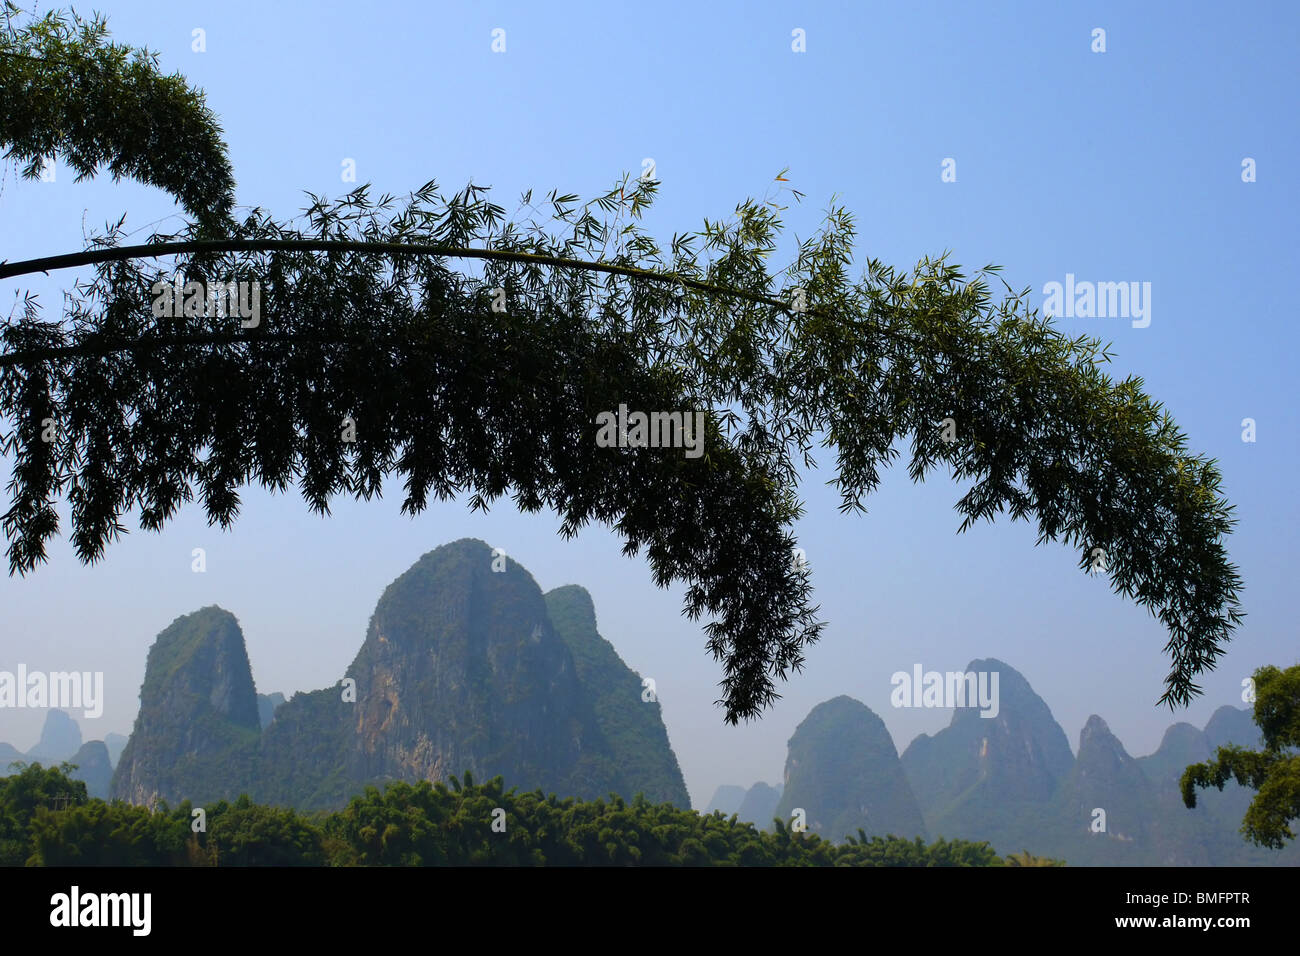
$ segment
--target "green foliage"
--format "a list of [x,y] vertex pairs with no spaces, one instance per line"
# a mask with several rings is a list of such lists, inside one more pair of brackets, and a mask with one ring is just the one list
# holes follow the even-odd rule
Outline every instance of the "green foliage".
[[[781,273],[767,270],[783,229],[775,199],[741,202],[734,218],[673,239],[667,252],[637,225],[658,184],[627,178],[580,207],[575,196],[549,195],[550,221],[512,220],[475,185],[445,200],[429,182],[400,207],[362,187],[333,203],[313,195],[303,224],[279,223],[258,209],[214,242],[205,220],[142,247],[119,249],[121,225],[95,240],[96,278],[68,295],[64,321],[43,322],[34,299],[0,329],[0,449],[13,455],[12,506],[2,519],[12,574],[34,569],[59,526],[54,500],[69,487],[74,546],[82,561],[94,561],[134,508],[144,529],[159,529],[182,503],[200,497],[211,522],[232,524],[243,485],[298,486],[321,514],[336,493],[370,499],[390,473],[405,479],[404,512],[465,493],[476,510],[510,491],[521,510],[556,509],[567,537],[592,520],[617,529],[630,556],[645,547],[656,585],[683,582],[687,616],[707,615],[708,650],[722,663],[726,720],[755,718],[778,697],[775,682],[802,668],[804,648],[821,634],[807,570],[791,561],[800,469],[819,442],[834,449],[843,510],[859,510],[907,438],[914,481],[941,464],[972,486],[957,503],[964,530],[979,519],[1037,517],[1040,542],[1060,539],[1078,550],[1085,571],[1101,547],[1114,589],[1153,611],[1167,628],[1172,665],[1161,701],[1187,704],[1239,621],[1238,576],[1221,541],[1233,525],[1214,461],[1187,453],[1185,436],[1135,377],[1115,382],[1100,370],[1109,357],[1096,338],[1067,339],[1027,304],[1028,289],[995,300],[987,281],[995,266],[968,274],[940,257],[903,272],[868,258],[862,279],[850,280],[854,219],[838,206]],[[621,405],[644,410],[708,410],[706,454],[694,460],[656,448],[598,449],[593,416]],[[153,285],[173,275],[138,262],[165,254],[184,280],[261,282],[263,310],[256,328],[205,314],[156,319],[150,311]],[[53,116],[28,84],[0,84],[10,95],[1,127],[21,129],[24,157],[66,142],[57,117],[79,110],[112,122],[118,102],[85,102],[57,87]],[[127,171],[139,145],[186,130],[204,144],[215,128],[189,99],[182,110],[132,113],[129,137],[94,143]],[[15,43],[68,46],[52,24]],[[40,262],[0,267],[0,277],[53,267]],[[449,257],[478,259],[480,272],[450,270]],[[339,441],[345,415],[356,424],[356,442]],[[213,170],[225,153],[212,149],[197,169]],[[507,312],[492,310],[495,288],[507,290]],[[44,419],[59,423],[56,441],[42,441]],[[125,77],[133,69],[114,53],[109,66]],[[945,441],[945,418],[956,422],[956,441]],[[205,197],[224,190],[197,176]],[[81,46],[99,45],[97,26]]]
[[[341,849],[333,862],[366,865],[538,865],[567,866],[902,865],[999,865],[997,855],[985,844],[940,841],[930,847],[895,838],[838,846],[814,835],[790,833],[779,826],[777,833],[765,833],[719,813],[706,815],[640,799],[629,802],[613,795],[607,800],[583,801],[505,790],[500,776],[484,784],[442,785],[396,783],[381,791],[371,788],[325,822],[326,832]],[[505,832],[493,832],[491,822],[495,810],[504,810]]]
[[0,31],[0,146],[7,147],[6,158],[24,163],[23,176],[38,178],[44,159],[59,155],[76,171],[78,181],[95,175],[104,166],[115,180],[125,176],[170,192],[190,214],[214,231],[228,224],[235,184],[220,127],[200,92],[187,86],[182,76],[159,73],[156,54],[108,42],[106,21],[100,15],[86,21],[76,14],[51,11],[18,29],[13,21],[25,13],[11,0],[4,0],[5,29]]
[[32,850],[28,863],[32,865],[63,866],[145,866],[176,865],[186,861],[187,821],[176,814],[152,812],[147,808],[126,804],[92,800],[84,805],[65,810],[38,809],[29,827]]
[[[706,406],[683,392],[671,368],[645,366],[644,353],[624,329],[595,326],[581,313],[550,302],[544,289],[520,291],[509,313],[493,312],[483,288],[428,258],[396,257],[388,271],[372,256],[327,257],[254,252],[240,262],[181,269],[188,277],[228,275],[262,282],[262,332],[206,347],[166,343],[216,331],[226,321],[198,316],[154,319],[148,291],[163,274],[146,275],[127,262],[101,269],[77,328],[26,319],[0,326],[0,342],[15,349],[151,342],[159,347],[67,362],[61,359],[0,368],[0,418],[11,417],[17,426],[0,439],[15,461],[14,507],[3,518],[12,570],[25,570],[44,558],[44,540],[58,528],[52,498],[74,480],[72,541],[83,560],[93,560],[116,532],[123,509],[138,504],[142,527],[158,528],[187,500],[200,495],[213,521],[228,527],[239,510],[238,488],[254,480],[279,489],[297,478],[310,505],[325,514],[336,492],[371,498],[390,469],[407,476],[404,511],[420,512],[431,494],[443,499],[472,491],[471,507],[482,508],[509,488],[522,511],[558,510],[567,536],[594,519],[613,525],[625,535],[629,555],[645,546],[659,581],[687,580],[688,611],[724,612],[716,625],[738,645],[781,657],[814,635],[806,576],[789,562],[795,503],[775,493],[769,475],[709,428],[705,456],[695,460],[645,447],[624,452],[596,447],[592,423],[599,412],[615,408],[686,409]],[[345,231],[373,212],[359,193],[352,208],[316,210],[326,233]],[[732,717],[756,713],[767,678],[731,707]],[[253,219],[238,230],[245,235],[271,235],[278,227]],[[438,232],[440,218],[415,206],[406,215]],[[43,442],[41,420],[61,422],[58,441]],[[339,441],[344,416],[356,421],[357,442]],[[111,332],[91,316],[101,303],[113,314]],[[398,227],[376,221],[359,227],[365,235]],[[263,407],[258,417],[232,413],[237,407]]]
[[777,832],[767,833],[718,813],[705,815],[640,798],[585,801],[505,789],[502,777],[476,784],[468,773],[444,783],[391,783],[383,791],[371,786],[339,812],[309,819],[291,810],[254,805],[246,796],[208,808],[206,833],[191,832],[192,809],[188,801],[173,810],[163,805],[153,810],[122,803],[96,800],[54,811],[40,802],[59,787],[74,791],[78,785],[56,771],[27,768],[18,776],[0,780],[0,819],[8,824],[5,865],[57,865],[612,866],[1004,866],[989,844],[939,840],[927,847],[921,840],[876,837],[837,845],[813,835],[789,832],[778,820]]
[[0,779],[0,865],[23,865],[30,853],[30,827],[37,814],[46,808],[68,804],[83,804],[87,799],[86,783],[70,779],[66,774],[73,768],[67,763],[61,768],[44,768],[38,763],[27,764],[18,762],[10,766],[18,768],[18,773]]
[[1289,824],[1300,815],[1300,692],[1300,664],[1283,670],[1273,666],[1260,667],[1253,676],[1255,692],[1254,718],[1263,735],[1263,748],[1256,752],[1237,745],[1219,747],[1213,761],[1188,766],[1181,777],[1180,788],[1185,807],[1196,808],[1197,802],[1196,789],[1213,786],[1222,791],[1230,779],[1257,792],[1246,813],[1241,829],[1246,838],[1257,845],[1277,849],[1296,837]]
[[1005,865],[992,848],[985,842],[974,843],[958,840],[951,841],[940,838],[928,847],[919,836],[910,841],[893,836],[885,837],[876,836],[868,838],[863,830],[859,830],[857,839],[851,836],[847,838],[847,848],[837,862],[841,865],[899,866],[949,866],[960,867]]
[[1005,865],[1009,867],[1048,867],[1065,866],[1065,861],[1033,856],[1027,850],[1022,852],[1008,855],[1005,859]]
[[207,813],[207,834],[203,846],[216,848],[215,864],[229,866],[322,866],[326,860],[320,828],[290,809],[253,804],[244,795],[233,806],[223,801]]

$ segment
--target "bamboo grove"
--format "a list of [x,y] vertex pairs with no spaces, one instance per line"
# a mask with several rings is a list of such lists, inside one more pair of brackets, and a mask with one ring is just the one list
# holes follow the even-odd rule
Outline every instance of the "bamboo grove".
[[[522,511],[554,510],[566,536],[595,521],[615,529],[630,555],[645,551],[656,585],[684,584],[686,615],[704,619],[708,650],[723,666],[721,703],[729,722],[760,716],[825,626],[812,602],[812,568],[793,557],[800,488],[818,448],[830,449],[842,510],[861,513],[883,470],[906,450],[913,481],[941,466],[968,488],[956,503],[962,530],[1001,514],[1037,522],[1039,543],[1058,540],[1077,550],[1085,572],[1101,551],[1113,589],[1152,611],[1168,631],[1164,704],[1187,704],[1239,621],[1239,578],[1223,544],[1234,523],[1214,461],[1188,452],[1185,435],[1136,378],[1111,379],[1100,340],[1064,335],[988,267],[969,273],[939,257],[902,271],[869,257],[853,279],[855,220],[836,204],[783,270],[769,267],[783,232],[779,194],[741,203],[732,218],[657,243],[642,223],[659,183],[625,177],[585,204],[572,195],[525,196],[513,216],[476,184],[445,196],[432,181],[402,200],[361,187],[333,201],[315,196],[296,220],[234,207],[234,180],[219,126],[198,91],[159,71],[155,55],[111,43],[103,21],[53,14],[19,25],[11,3],[0,36],[0,142],[29,178],[56,154],[86,177],[104,169],[169,191],[189,215],[181,229],[126,248],[122,220],[77,254],[0,264],[0,282],[76,266],[82,269],[59,316],[47,317],[36,296],[22,294],[0,328],[0,451],[12,472],[1,522],[11,574],[31,573],[44,559],[65,501],[75,553],[93,563],[134,514],[140,529],[158,530],[192,500],[223,528],[237,520],[243,487],[294,488],[321,514],[336,496],[378,497],[386,477],[403,480],[405,513],[454,497],[484,509],[507,494]],[[706,411],[705,454],[696,460],[652,447],[598,448],[594,417],[617,407]],[[234,285],[258,291],[256,322],[213,306],[158,310],[159,290]]]

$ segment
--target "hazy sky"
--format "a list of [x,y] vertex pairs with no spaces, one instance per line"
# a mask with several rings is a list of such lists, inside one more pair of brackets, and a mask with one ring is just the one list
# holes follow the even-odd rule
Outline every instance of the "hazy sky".
[[[130,533],[91,569],[78,564],[65,537],[54,542],[49,563],[24,579],[0,577],[0,669],[104,671],[107,700],[101,719],[80,721],[88,740],[131,728],[149,644],[174,617],[213,603],[234,612],[243,627],[259,692],[309,690],[335,682],[356,653],[381,589],[428,550],[465,535],[484,539],[527,567],[543,589],[579,582],[593,594],[600,628],[630,666],[656,681],[671,739],[697,806],[720,784],[780,780],[788,737],[814,704],[847,693],[882,715],[901,752],[916,734],[946,726],[952,711],[891,708],[890,675],[900,669],[960,670],[973,658],[996,657],[1019,669],[1048,704],[1074,745],[1089,714],[1100,714],[1134,755],[1151,752],[1175,719],[1202,725],[1217,706],[1241,703],[1241,680],[1259,665],[1297,663],[1293,580],[1297,562],[1295,299],[1297,253],[1296,109],[1300,8],[1284,1],[1231,9],[1200,3],[611,4],[98,2],[116,39],[160,51],[162,64],[204,89],[227,134],[241,204],[296,216],[308,191],[335,197],[353,187],[339,175],[347,158],[375,191],[403,194],[433,178],[450,193],[473,178],[510,211],[525,188],[592,196],[651,157],[663,186],[649,223],[665,241],[766,192],[781,169],[808,198],[786,214],[790,237],[811,234],[833,194],[858,217],[858,251],[904,268],[950,248],[954,263],[1001,263],[1013,289],[1076,280],[1150,283],[1150,325],[1137,329],[1128,318],[1058,318],[1059,327],[1114,343],[1114,375],[1138,374],[1188,434],[1190,447],[1218,459],[1240,524],[1228,547],[1243,576],[1246,620],[1196,703],[1175,715],[1155,704],[1169,666],[1159,621],[1078,570],[1076,553],[1059,544],[1035,548],[1035,527],[1003,520],[957,536],[953,505],[963,491],[940,473],[919,488],[896,466],[860,518],[840,515],[827,467],[806,477],[807,516],[798,528],[828,627],[776,707],[757,723],[729,728],[715,704],[720,669],[705,652],[702,628],[681,616],[681,589],[656,590],[644,559],[621,558],[619,539],[601,527],[564,542],[554,515],[520,516],[506,499],[485,517],[460,504],[436,505],[414,520],[399,515],[400,489],[367,505],[340,499],[331,519],[314,517],[299,497],[249,490],[232,533],[208,528],[200,507],[190,505],[162,534]],[[137,242],[177,207],[158,191],[107,179],[79,185],[61,164],[52,183],[17,182],[10,162],[0,193],[0,259],[71,252],[125,210]],[[44,713],[0,709],[0,738],[24,750],[36,741]],[[5,312],[18,288],[36,288],[51,311],[75,272],[32,283],[0,282]],[[207,549],[207,573],[191,573],[193,548]],[[1256,420],[1257,441],[1242,441],[1242,419]],[[1243,159],[1256,161],[1257,182],[1242,182]],[[206,30],[206,53],[192,51],[194,29]],[[492,52],[493,29],[505,29],[505,53]],[[1092,52],[1094,28],[1105,29],[1105,53]],[[941,181],[944,160],[955,160],[956,182]],[[793,31],[804,30],[806,52],[792,51]]]

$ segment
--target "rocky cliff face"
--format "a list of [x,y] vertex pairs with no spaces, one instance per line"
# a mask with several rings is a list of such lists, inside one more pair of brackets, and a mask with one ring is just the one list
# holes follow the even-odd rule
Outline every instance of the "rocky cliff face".
[[181,619],[161,635],[150,653],[140,716],[114,779],[113,794],[133,801],[232,798],[245,791],[256,800],[308,809],[337,806],[368,784],[392,780],[439,780],[468,770],[479,780],[502,774],[510,786],[587,797],[645,792],[650,799],[689,802],[657,706],[641,702],[640,682],[596,631],[591,599],[580,588],[559,590],[551,604],[564,621],[565,638],[558,633],[547,601],[528,572],[511,560],[495,557],[487,544],[465,538],[427,554],[389,586],[376,604],[364,643],[339,686],[296,695],[269,714],[265,698],[261,716],[238,625],[228,613],[212,608]]
[[816,706],[800,724],[789,742],[783,794],[774,814],[788,824],[795,809],[804,809],[808,832],[837,841],[863,830],[867,836],[894,834],[909,839],[927,834],[925,824],[892,740],[882,720],[862,703],[843,695]]
[[173,804],[187,798],[199,803],[225,795],[236,796],[250,784],[249,772],[260,732],[256,693],[241,630],[233,615],[213,605],[177,619],[159,635],[149,653],[141,696],[141,707],[130,738],[113,775],[111,796],[141,805],[160,799]]
[[[999,674],[999,703],[997,717],[982,717],[975,707],[955,708],[949,726],[933,736],[921,735],[903,752],[902,763],[932,832],[951,837],[992,841],[996,847],[1015,842],[1021,821],[1046,813],[1048,805],[1074,761],[1064,732],[1042,700],[1018,671],[997,659],[971,661],[966,672]],[[1048,825],[1045,817],[1036,822]],[[1024,848],[1015,846],[1008,853]]]
[[609,767],[597,776],[617,785],[612,789],[628,798],[640,793],[653,803],[667,802],[683,808],[690,808],[690,798],[663,721],[660,703],[644,694],[641,676],[626,666],[613,647],[597,630],[594,604],[588,591],[574,584],[548,592],[544,598],[551,621],[572,656],[579,683],[595,717],[604,756],[598,755],[596,746],[586,751],[595,772],[602,761]]
[[597,743],[594,716],[586,706],[570,653],[551,623],[543,596],[531,576],[513,560],[504,559],[504,570],[494,571],[492,550],[480,541],[462,540],[430,552],[386,589],[373,614],[366,640],[346,676],[357,681],[358,699],[349,716],[355,745],[351,750],[351,775],[357,779],[441,779],[468,769],[479,779],[500,774],[527,787],[564,792],[585,750]]
[[1063,782],[1057,802],[1061,816],[1059,836],[1054,833],[1047,836],[1052,853],[1065,854],[1076,864],[1099,863],[1122,865],[1139,863],[1158,854],[1161,840],[1155,813],[1155,791],[1136,760],[1132,758],[1100,717],[1092,714],[1081,732],[1077,759]]

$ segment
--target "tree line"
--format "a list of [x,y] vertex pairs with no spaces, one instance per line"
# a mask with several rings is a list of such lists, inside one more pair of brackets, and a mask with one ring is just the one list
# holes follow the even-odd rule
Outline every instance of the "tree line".
[[145,806],[87,798],[85,783],[68,778],[69,764],[58,768],[29,764],[0,781],[0,866],[989,866],[1061,865],[1026,853],[1001,858],[988,843],[939,839],[928,845],[921,840],[864,835],[839,845],[777,821],[769,833],[721,813],[704,814],[638,798],[629,802],[618,796],[590,801],[506,788],[501,777],[475,784],[470,773],[441,782],[391,783],[382,788],[370,786],[338,812],[304,815],[288,808],[254,804],[247,796],[201,809],[190,804]]

